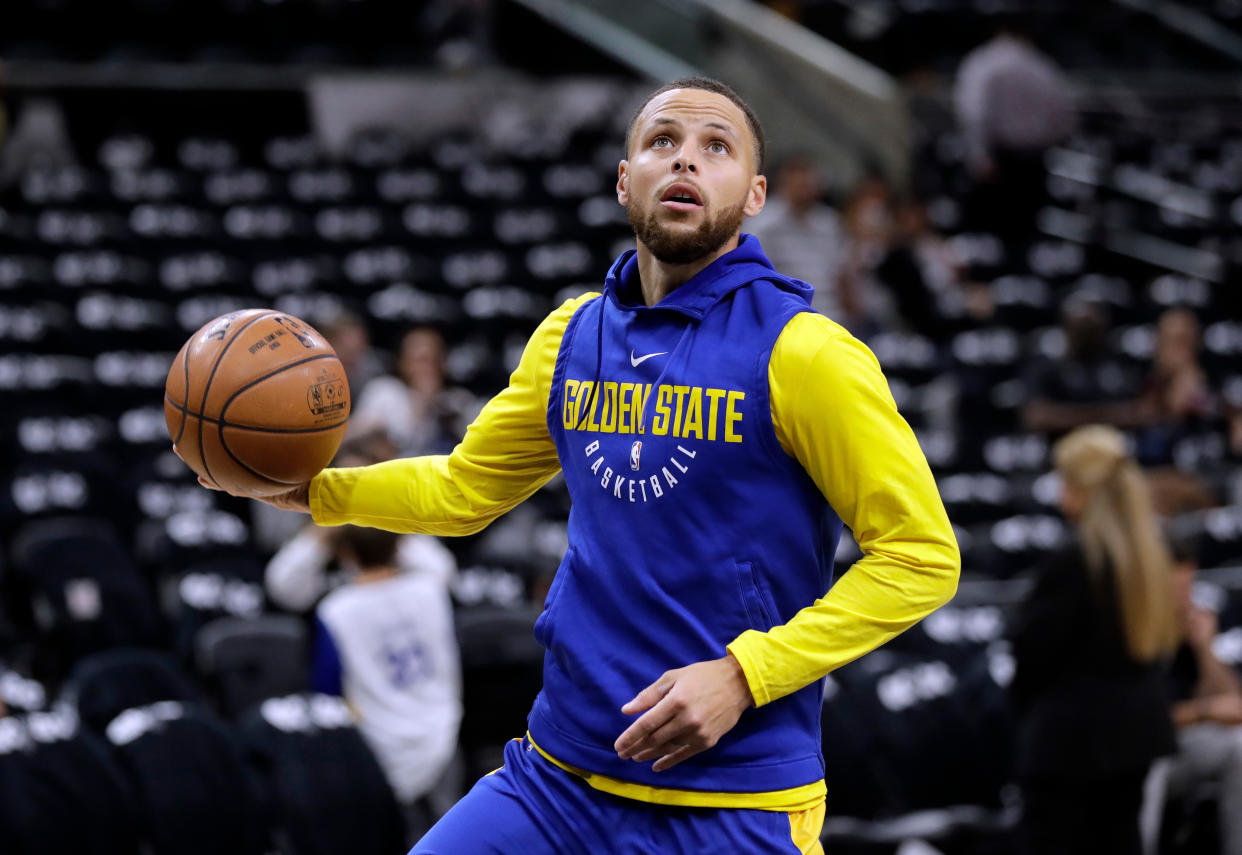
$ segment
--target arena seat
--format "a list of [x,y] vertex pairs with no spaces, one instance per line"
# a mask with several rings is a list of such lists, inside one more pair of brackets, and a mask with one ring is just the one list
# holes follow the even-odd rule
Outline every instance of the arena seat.
[[163,598],[168,615],[173,624],[174,647],[181,662],[187,665],[194,664],[196,639],[203,626],[218,618],[229,617],[245,619],[256,618],[265,612],[265,596],[263,586],[264,565],[252,555],[219,555],[185,566],[184,572],[163,579]]
[[52,674],[63,674],[70,664],[88,653],[128,645],[159,645],[163,640],[163,627],[149,589],[112,526],[100,519],[61,517],[30,521],[15,535],[13,543],[14,573],[27,596]]
[[205,712],[193,705],[169,700],[121,711],[105,728],[106,735],[135,795],[136,825],[151,855],[215,855],[226,852],[242,855],[263,855],[268,845],[266,798],[259,779],[245,764],[243,752],[235,736]]
[[456,628],[461,652],[464,714],[459,737],[466,761],[468,777],[477,777],[496,767],[505,743],[525,733],[527,715],[542,684],[543,650],[534,639],[535,610],[481,606],[456,612]]
[[206,624],[198,631],[194,641],[196,668],[219,698],[222,714],[234,719],[255,704],[267,698],[298,692],[309,685],[307,631],[301,619],[285,615],[262,615],[254,617],[220,617]]
[[62,691],[62,696],[76,711],[85,729],[102,735],[110,722],[126,709],[167,701],[201,705],[204,699],[202,693],[185,675],[174,658],[158,651],[135,649],[121,649],[101,652],[85,658],[76,664]]
[[0,719],[0,838],[8,855],[72,855],[86,851],[109,855],[140,855],[134,800],[122,772],[102,741],[78,729],[72,713],[63,709],[58,711],[13,715]]
[[0,663],[0,702],[9,713],[24,713],[44,711],[48,704],[48,694],[47,687],[37,680],[31,678],[5,664]]
[[244,717],[239,727],[249,761],[264,779],[271,798],[273,828],[283,855],[332,855],[343,852],[376,855],[401,851],[405,842],[402,815],[382,770],[354,723],[343,699],[325,695],[297,694],[266,699]]
[[821,721],[829,797],[823,839],[833,851],[873,851],[859,844],[894,845],[908,839],[925,839],[959,852],[952,843],[974,840],[980,851],[999,851],[1017,817],[1007,804],[1004,789],[1011,777],[1012,721],[1004,691],[1013,668],[1002,648],[994,644],[971,646],[971,652],[954,662],[942,658],[938,649],[909,654],[892,645],[834,673],[828,679]]

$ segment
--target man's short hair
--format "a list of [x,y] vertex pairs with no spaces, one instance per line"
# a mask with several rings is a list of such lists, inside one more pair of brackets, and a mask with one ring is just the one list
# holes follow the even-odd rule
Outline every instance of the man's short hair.
[[361,569],[390,566],[395,563],[398,547],[398,534],[373,528],[348,525],[341,530],[339,545],[352,551]]
[[762,173],[764,164],[766,144],[762,126],[754,112],[738,93],[726,84],[716,79],[699,76],[693,76],[679,79],[665,84],[648,95],[635,111],[627,127],[626,140],[626,157],[628,158],[633,142],[633,136],[638,118],[649,103],[663,93],[677,89],[697,89],[721,95],[729,99],[743,112],[754,141],[757,173]]

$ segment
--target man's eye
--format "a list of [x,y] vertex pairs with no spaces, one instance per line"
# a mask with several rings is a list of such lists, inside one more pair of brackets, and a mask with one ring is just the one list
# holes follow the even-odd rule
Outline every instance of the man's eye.
[[671,139],[665,136],[661,136],[654,139],[652,143],[652,147],[666,147],[672,145]]
[[727,146],[722,142],[716,141],[709,144],[709,151],[716,154],[727,154],[729,150]]

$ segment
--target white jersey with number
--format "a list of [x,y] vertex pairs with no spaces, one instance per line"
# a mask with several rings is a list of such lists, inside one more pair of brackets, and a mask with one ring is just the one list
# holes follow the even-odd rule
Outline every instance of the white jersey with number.
[[460,663],[450,599],[443,581],[430,574],[407,572],[385,580],[345,585],[324,597],[316,613],[336,648],[340,659],[342,692],[358,716],[360,730],[371,746],[400,800],[409,803],[426,793],[438,780],[454,753],[462,713]]

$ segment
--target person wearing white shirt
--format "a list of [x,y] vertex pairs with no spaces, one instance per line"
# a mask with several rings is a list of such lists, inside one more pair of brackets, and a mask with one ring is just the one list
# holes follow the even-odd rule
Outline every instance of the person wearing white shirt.
[[[342,574],[332,574],[330,569],[336,550],[334,540],[341,530],[311,525],[306,526],[275,553],[265,568],[265,586],[269,597],[275,605],[290,612],[303,613],[310,611],[321,597],[345,581]],[[396,563],[403,571],[428,574],[448,590],[457,572],[456,559],[451,551],[438,539],[430,535],[409,534],[398,536]]]
[[354,710],[359,730],[373,751],[408,816],[415,817],[418,804],[444,776],[455,753],[462,714],[461,667],[450,598],[442,579],[427,571],[403,572],[397,557],[398,535],[378,530],[348,526],[341,531],[339,546],[343,561],[357,568],[351,581],[326,595],[316,609],[316,637],[312,669],[313,690],[343,696]]
[[763,211],[752,220],[747,229],[761,241],[767,255],[777,269],[814,287],[813,308],[845,326],[855,309],[850,295],[842,293],[839,277],[844,249],[842,229],[837,211],[822,202],[823,182],[819,168],[807,156],[797,155],[785,160],[776,172],[773,194],[769,196]]
[[968,166],[986,192],[981,193],[978,202],[983,214],[976,217],[1006,237],[1023,237],[1033,229],[1035,213],[1044,200],[1046,174],[1043,163],[1044,152],[1072,133],[1076,121],[1071,86],[1053,61],[1032,44],[1013,21],[1004,20],[993,38],[970,52],[959,66],[954,95],[955,106],[964,141]]
[[403,335],[398,355],[396,376],[386,375],[373,378],[358,392],[347,433],[354,442],[380,433],[390,443],[396,455],[402,457],[449,452],[460,438],[474,405],[473,398],[463,390],[447,386],[445,374],[446,346],[440,333],[431,327],[415,327]]

